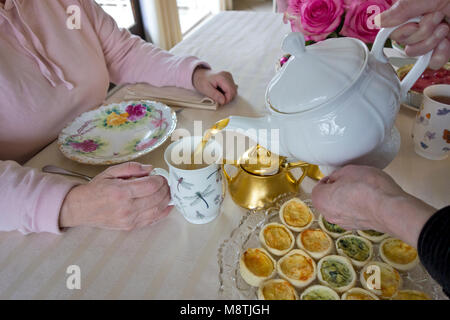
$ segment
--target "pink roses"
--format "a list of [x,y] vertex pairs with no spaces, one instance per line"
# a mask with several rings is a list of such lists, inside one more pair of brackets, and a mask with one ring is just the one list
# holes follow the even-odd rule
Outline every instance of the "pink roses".
[[385,0],[365,0],[367,1],[359,0],[346,0],[347,6],[347,13],[346,13],[344,25],[340,33],[342,35],[357,38],[367,43],[373,43],[378,33],[379,29],[374,22],[374,17],[378,14],[390,8],[391,5]]
[[344,5],[343,0],[289,0],[288,13],[290,17],[298,17],[298,19],[290,19],[293,30],[294,31],[302,32],[305,36],[306,40],[311,40],[318,41],[323,40],[339,26],[344,9]]
[[373,42],[379,30],[374,22],[374,17],[389,8],[393,1],[391,0],[289,0],[288,10],[285,14],[285,22],[290,21],[293,32],[302,32],[305,36],[306,40],[320,41],[326,39],[330,34],[335,33],[344,36],[348,36],[357,38],[367,43]]

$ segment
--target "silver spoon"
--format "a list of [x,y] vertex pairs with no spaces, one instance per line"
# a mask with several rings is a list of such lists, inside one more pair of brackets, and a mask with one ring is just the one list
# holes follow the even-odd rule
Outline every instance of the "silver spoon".
[[42,171],[48,173],[65,175],[70,176],[77,177],[90,181],[92,180],[92,177],[82,174],[71,171],[52,165],[49,165],[42,168]]

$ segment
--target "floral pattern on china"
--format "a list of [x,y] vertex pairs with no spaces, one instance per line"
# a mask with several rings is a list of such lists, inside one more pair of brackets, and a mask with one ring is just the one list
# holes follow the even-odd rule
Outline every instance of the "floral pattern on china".
[[59,148],[66,157],[80,163],[102,165],[120,163],[132,160],[150,152],[162,144],[171,134],[175,128],[177,120],[174,112],[166,105],[151,101],[125,101],[123,102],[103,106],[95,110],[84,113],[67,126],[61,133],[58,139]]

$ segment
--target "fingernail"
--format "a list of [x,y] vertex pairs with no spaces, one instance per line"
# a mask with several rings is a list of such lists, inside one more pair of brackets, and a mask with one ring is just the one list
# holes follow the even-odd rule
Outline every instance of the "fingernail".
[[319,181],[319,183],[324,184],[328,183],[330,179],[330,178],[331,177],[327,176],[323,178]]
[[375,26],[379,29],[381,28],[381,14],[379,14],[374,17],[374,22]]
[[446,37],[449,31],[449,27],[446,25],[442,25],[438,27],[436,31],[436,37],[438,38],[442,38]]
[[436,12],[433,14],[432,21],[435,25],[437,25],[444,19],[445,15],[443,13],[439,12]]
[[153,168],[153,166],[151,165],[141,165],[141,168],[146,171],[151,171]]

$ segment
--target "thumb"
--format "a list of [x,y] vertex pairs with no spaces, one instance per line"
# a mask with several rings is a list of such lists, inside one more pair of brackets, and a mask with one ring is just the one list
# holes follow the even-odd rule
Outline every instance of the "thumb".
[[152,165],[143,165],[139,163],[135,162],[129,162],[125,163],[111,167],[107,169],[99,175],[103,178],[110,179],[118,178],[121,179],[128,179],[134,177],[141,177],[148,176],[153,169]]
[[400,0],[393,4],[393,5],[390,9],[383,12],[375,18],[375,23],[384,28],[389,27],[394,27],[402,24],[410,19],[421,16],[427,13],[433,12],[439,8],[436,7],[439,1],[428,1],[406,0]]
[[312,196],[312,205],[320,211],[324,207],[326,202],[329,200],[334,186],[325,182],[320,182],[322,183],[319,183],[313,188],[311,198]]

